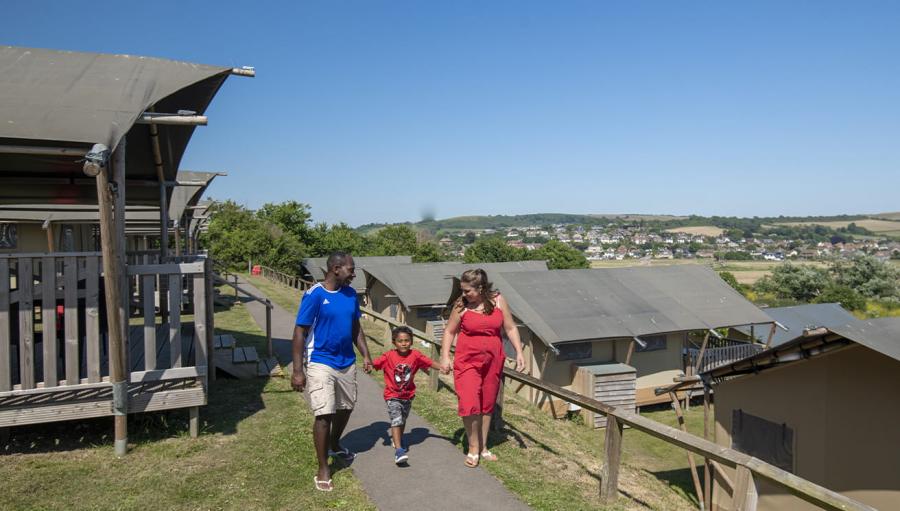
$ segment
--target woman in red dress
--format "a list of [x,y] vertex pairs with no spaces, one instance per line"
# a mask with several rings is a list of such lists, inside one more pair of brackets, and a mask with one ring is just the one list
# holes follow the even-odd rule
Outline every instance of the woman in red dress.
[[497,457],[487,449],[486,444],[491,418],[500,386],[505,357],[501,335],[502,330],[516,351],[516,370],[521,371],[525,366],[519,334],[507,305],[502,296],[493,290],[484,270],[476,269],[464,272],[460,279],[461,296],[454,305],[443,335],[441,355],[441,369],[446,375],[451,370],[450,350],[456,338],[455,358],[452,365],[456,390],[458,397],[458,413],[462,418],[469,445],[465,463],[468,467],[476,467],[480,460],[496,461]]

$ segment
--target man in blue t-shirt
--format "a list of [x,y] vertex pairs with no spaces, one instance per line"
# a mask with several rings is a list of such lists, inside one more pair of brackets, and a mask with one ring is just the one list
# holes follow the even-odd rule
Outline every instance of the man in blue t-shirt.
[[357,395],[354,344],[364,359],[364,371],[371,372],[372,363],[359,319],[361,315],[356,292],[349,284],[355,276],[355,266],[352,256],[344,252],[335,252],[327,258],[325,280],[315,285],[304,293],[297,315],[293,338],[293,364],[292,387],[299,392],[308,387],[310,405],[315,417],[313,434],[319,469],[314,479],[316,489],[327,492],[333,489],[328,461],[329,456],[350,460],[356,455],[340,445],[340,439],[355,405]]

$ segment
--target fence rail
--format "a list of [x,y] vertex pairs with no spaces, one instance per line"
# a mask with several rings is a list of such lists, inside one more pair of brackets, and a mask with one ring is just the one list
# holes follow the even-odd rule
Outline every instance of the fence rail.
[[[762,345],[745,342],[729,346],[707,348],[703,353],[703,357],[700,363],[698,374],[702,373],[719,366],[729,364],[756,354],[766,349]],[[687,350],[688,360],[688,367],[697,367],[697,362],[701,353],[701,349],[690,348]]]
[[[874,508],[797,476],[756,458],[689,433],[651,420],[633,412],[616,408],[597,400],[579,394],[505,366],[504,377],[607,417],[605,460],[601,473],[600,494],[603,500],[612,501],[616,498],[618,490],[618,475],[621,458],[622,428],[626,425],[705,458],[716,466],[736,469],[737,477],[732,487],[732,509],[739,510],[755,509],[757,498],[755,476],[769,481],[798,497],[823,509],[838,511],[876,511]],[[430,337],[424,332],[411,328],[413,337],[432,344],[432,354],[436,356],[441,342]],[[363,314],[392,326],[399,326],[404,324],[366,308],[362,308]],[[432,383],[437,386],[437,371],[432,371]]]
[[315,285],[315,282],[306,280],[300,277],[291,275],[278,271],[266,266],[260,266],[262,276],[272,281],[286,286],[304,291]]

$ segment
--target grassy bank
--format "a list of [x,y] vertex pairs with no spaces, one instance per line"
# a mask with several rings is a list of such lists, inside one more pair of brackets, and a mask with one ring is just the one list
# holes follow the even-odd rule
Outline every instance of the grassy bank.
[[[112,451],[112,418],[13,428],[11,439],[0,454],[0,478],[4,487],[1,509],[288,509],[375,509],[350,470],[339,469],[333,478],[339,491],[324,493],[314,491],[312,481],[316,465],[310,432],[313,419],[298,393],[291,391],[287,379],[227,380],[220,378],[210,386],[209,405],[201,409],[201,436],[193,440],[187,433],[187,411],[129,415],[130,452],[124,459],[116,459]],[[265,338],[242,305],[238,304],[227,310],[216,310],[217,333],[232,333],[242,345],[265,346]]]

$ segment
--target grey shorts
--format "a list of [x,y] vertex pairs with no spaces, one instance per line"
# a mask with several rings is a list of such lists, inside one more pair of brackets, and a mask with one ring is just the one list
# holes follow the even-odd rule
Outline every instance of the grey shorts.
[[407,419],[411,408],[412,400],[388,399],[386,402],[388,413],[390,419],[391,427],[397,427],[405,425]]

